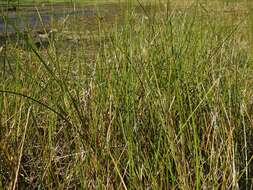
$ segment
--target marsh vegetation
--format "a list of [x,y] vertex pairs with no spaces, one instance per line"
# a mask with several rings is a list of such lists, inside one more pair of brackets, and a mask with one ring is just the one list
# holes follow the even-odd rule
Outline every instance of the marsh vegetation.
[[[177,189],[252,189],[253,177],[253,77],[252,51],[253,47],[253,8],[250,1],[172,1],[131,2],[97,5],[96,14],[89,16],[72,15],[50,20],[50,25],[41,24],[40,32],[32,30],[20,31],[16,30],[14,38],[6,37],[0,49],[0,189]],[[47,44],[36,44],[39,34],[45,37]]]

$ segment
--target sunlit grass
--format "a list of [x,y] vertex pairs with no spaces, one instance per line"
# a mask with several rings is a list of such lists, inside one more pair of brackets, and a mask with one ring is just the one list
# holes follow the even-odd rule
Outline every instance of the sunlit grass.
[[102,14],[93,19],[94,28],[89,32],[82,20],[70,18],[67,22],[60,22],[55,25],[57,32],[49,41],[46,48],[36,46],[31,35],[22,41],[24,45],[7,43],[0,55],[0,59],[5,67],[1,70],[0,99],[0,186],[21,189],[25,188],[58,189],[72,188],[83,189],[236,189],[250,189],[252,172],[252,115],[253,108],[251,40],[252,25],[248,10],[240,14],[216,10],[211,6],[195,2],[177,10],[173,4],[157,4],[151,7],[141,6],[136,10],[130,5],[125,7],[126,12],[121,13],[121,18],[110,17],[114,22],[107,22]]

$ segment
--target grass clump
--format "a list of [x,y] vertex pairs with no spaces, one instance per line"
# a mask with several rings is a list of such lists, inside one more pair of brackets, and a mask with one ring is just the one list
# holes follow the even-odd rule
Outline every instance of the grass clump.
[[[0,184],[5,187],[30,188],[38,188],[128,189],[234,189],[251,187],[252,165],[252,97],[252,79],[251,75],[252,65],[250,44],[247,40],[250,30],[248,16],[236,17],[219,12],[213,13],[197,2],[182,10],[171,9],[168,5],[160,4],[147,10],[144,6],[139,7],[143,13],[137,12],[135,8],[129,6],[123,21],[108,28],[102,19],[97,19],[97,30],[87,36],[79,31],[75,31],[79,36],[77,43],[61,41],[61,34],[50,40],[49,46],[45,49],[37,49],[32,42],[27,42],[30,48],[24,49],[9,44],[4,48],[12,56],[2,58],[7,64],[1,74],[0,119]],[[91,53],[87,48],[87,39],[94,49]]]

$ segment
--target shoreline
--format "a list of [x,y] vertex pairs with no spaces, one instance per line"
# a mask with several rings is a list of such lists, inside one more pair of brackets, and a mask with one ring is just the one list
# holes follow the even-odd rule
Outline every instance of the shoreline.
[[39,15],[42,19],[43,23],[46,25],[50,24],[51,19],[55,19],[58,20],[68,16],[88,17],[86,18],[95,17],[99,14],[97,13],[104,15],[109,14],[107,15],[114,14],[120,11],[120,5],[117,3],[107,3],[99,5],[79,5],[75,8],[68,6],[69,4],[65,5],[61,4],[57,4],[45,7],[41,9],[34,7],[28,6],[26,11],[22,10],[23,11],[19,10],[15,12],[7,12],[8,18],[8,23],[7,32],[5,24],[6,17],[4,14],[0,15],[0,35],[11,34],[16,32],[13,26],[17,27],[20,31],[24,31],[27,27],[27,25],[33,29],[39,27],[40,30],[41,25]]

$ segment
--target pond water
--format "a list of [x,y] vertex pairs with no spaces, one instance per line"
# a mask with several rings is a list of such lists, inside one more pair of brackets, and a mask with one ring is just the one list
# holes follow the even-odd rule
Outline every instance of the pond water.
[[[12,33],[17,31],[17,30],[22,32],[23,31],[27,28],[36,29],[43,27],[42,26],[39,16],[39,15],[36,11],[28,12],[28,13],[21,11],[23,12],[13,12],[7,14],[4,14],[0,15],[0,34],[5,32]],[[82,8],[84,9],[79,9],[75,11],[71,10],[64,10],[52,12],[44,12],[40,13],[40,14],[42,21],[45,25],[49,24],[51,19],[60,19],[66,17],[67,15],[71,16],[72,15],[83,16],[87,17],[94,16],[96,15],[96,11],[95,9],[87,8]]]
[[[41,32],[44,32],[43,27],[45,26],[48,31],[50,28],[54,28],[54,26],[50,26],[52,20],[54,21],[63,20],[67,18],[67,17],[73,20],[72,18],[77,19],[77,23],[82,25],[82,27],[89,31],[97,30],[97,24],[100,19],[106,26],[110,27],[117,20],[118,24],[124,24],[124,14],[127,10],[127,3],[104,3],[106,4],[94,5],[81,5],[75,6],[68,4],[56,4],[52,5],[52,4],[41,7],[36,7],[32,5],[24,6],[20,7],[15,11],[12,10],[7,12],[3,10],[0,3],[0,47],[8,39],[15,42],[18,36],[17,32],[23,33],[28,29],[32,32],[31,34],[37,35]],[[133,9],[137,13],[142,12],[142,7],[134,6]],[[8,33],[8,35],[5,34]]]
[[37,9],[33,5],[28,6],[24,6],[16,11],[9,11],[9,12],[1,10],[1,4],[0,7],[0,47],[5,43],[7,39],[15,42],[17,38],[17,32],[23,33],[28,30],[37,33],[44,32],[43,27],[45,26],[48,31],[51,27],[50,25],[52,20],[56,21],[65,19],[67,17],[72,17],[76,18],[81,21],[80,24],[82,23],[86,26],[87,30],[91,30],[96,28],[96,19],[98,15],[103,17],[105,22],[109,22],[114,20],[115,16],[119,16],[125,8],[124,4],[114,3],[107,3],[109,4],[93,5],[78,5],[80,6],[61,5],[57,4],[44,6]]

